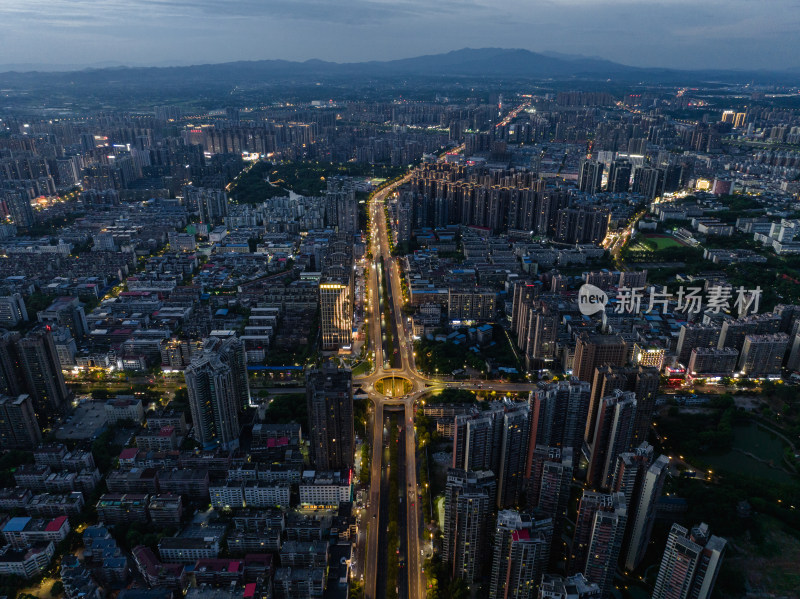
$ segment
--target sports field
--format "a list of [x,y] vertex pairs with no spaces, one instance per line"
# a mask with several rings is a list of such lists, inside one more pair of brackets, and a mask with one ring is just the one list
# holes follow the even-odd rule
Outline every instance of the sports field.
[[635,252],[641,252],[656,251],[685,246],[688,245],[672,236],[653,234],[649,235],[644,235],[637,238],[637,242],[630,249]]
[[656,244],[658,250],[666,249],[674,247],[680,247],[686,245],[675,238],[670,236],[652,235],[648,235],[643,238]]

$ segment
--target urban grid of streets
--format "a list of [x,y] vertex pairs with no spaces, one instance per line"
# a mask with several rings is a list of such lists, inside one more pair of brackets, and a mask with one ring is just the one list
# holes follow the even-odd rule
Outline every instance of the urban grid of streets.
[[[369,303],[366,313],[369,329],[370,351],[374,352],[374,372],[355,378],[373,402],[371,483],[368,508],[364,521],[368,526],[366,554],[364,559],[365,599],[375,599],[382,595],[378,585],[385,582],[379,575],[380,531],[388,525],[381,521],[381,495],[384,407],[395,406],[404,410],[403,443],[400,450],[404,451],[406,500],[402,504],[406,509],[406,568],[400,570],[408,573],[408,599],[423,599],[426,595],[426,584],[422,570],[421,536],[424,532],[420,503],[417,496],[414,414],[414,403],[425,395],[450,387],[472,390],[507,392],[528,392],[534,387],[529,384],[516,384],[497,381],[465,382],[456,383],[430,379],[419,374],[415,366],[413,345],[402,310],[403,298],[400,280],[400,263],[391,253],[384,207],[386,198],[409,179],[408,176],[376,193],[368,207],[368,224],[370,228],[372,261],[366,273]],[[393,326],[401,365],[398,369],[386,366],[391,356],[383,356],[381,312],[379,298],[380,279],[377,265],[382,257],[387,271],[390,321],[383,326]],[[411,391],[402,397],[389,397],[375,390],[375,384],[379,379],[393,375],[400,376],[411,382]]]

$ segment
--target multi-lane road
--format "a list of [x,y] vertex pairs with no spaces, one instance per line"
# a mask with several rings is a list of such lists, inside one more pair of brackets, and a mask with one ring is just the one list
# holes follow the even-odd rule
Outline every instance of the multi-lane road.
[[[517,384],[494,381],[468,382],[448,382],[425,377],[416,370],[411,335],[404,318],[400,260],[390,254],[390,235],[385,218],[385,201],[395,190],[409,179],[410,175],[373,195],[368,209],[372,262],[368,266],[367,283],[369,303],[366,311],[369,329],[370,351],[374,352],[375,368],[372,373],[355,378],[374,403],[372,447],[371,483],[366,521],[369,527],[365,561],[365,599],[377,599],[383,596],[384,575],[380,571],[380,531],[389,524],[381,521],[381,482],[384,433],[384,407],[389,406],[402,407],[404,416],[403,457],[405,480],[401,492],[404,498],[401,507],[405,506],[405,543],[400,543],[406,567],[399,572],[408,574],[407,584],[398,585],[402,594],[406,590],[408,599],[425,599],[426,585],[422,571],[421,537],[424,530],[417,484],[414,409],[415,402],[425,395],[450,387],[473,390],[517,392],[527,392],[534,387],[529,384]],[[391,375],[402,377],[410,383],[410,391],[401,397],[391,397],[377,391],[375,385],[380,379]],[[386,357],[382,341],[387,327],[392,327],[399,360],[393,355]],[[389,289],[386,296],[381,296],[379,266],[382,257]],[[389,302],[389,320],[382,323],[383,302]],[[392,362],[397,368],[389,367]],[[525,105],[514,110],[520,111]]]

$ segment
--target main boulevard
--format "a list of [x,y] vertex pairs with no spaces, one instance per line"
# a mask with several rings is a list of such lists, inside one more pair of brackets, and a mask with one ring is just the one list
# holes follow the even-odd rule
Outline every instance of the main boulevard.
[[[408,599],[425,599],[426,587],[422,571],[421,536],[424,532],[417,493],[414,417],[414,403],[425,395],[450,387],[472,390],[507,392],[527,392],[534,387],[529,384],[517,384],[494,381],[466,382],[447,382],[428,378],[420,374],[415,367],[413,345],[403,314],[403,295],[400,279],[400,261],[391,255],[389,237],[384,207],[386,198],[409,179],[410,175],[374,194],[368,208],[372,260],[366,273],[369,302],[368,317],[370,351],[374,352],[375,369],[370,374],[356,377],[356,381],[369,396],[374,405],[372,439],[371,485],[365,521],[369,528],[364,566],[366,599],[375,599],[384,595],[379,585],[385,585],[385,573],[379,572],[380,530],[385,529],[389,523],[381,521],[381,500],[382,458],[384,443],[384,410],[388,405],[404,410],[402,448],[405,453],[405,484],[400,491],[406,495],[401,507],[406,507],[406,568],[399,571],[408,573]],[[392,375],[402,377],[411,383],[411,391],[400,397],[391,397],[378,392],[375,387],[378,380]],[[382,340],[387,327],[392,327],[400,363],[399,368],[389,368],[393,356],[384,356]],[[381,258],[386,272],[388,286],[389,322],[382,323],[379,274]],[[405,584],[400,586],[402,597]],[[399,498],[388,498],[395,502]]]

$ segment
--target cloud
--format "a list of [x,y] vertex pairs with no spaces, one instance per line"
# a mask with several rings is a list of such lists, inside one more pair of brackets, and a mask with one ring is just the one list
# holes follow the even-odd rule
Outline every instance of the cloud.
[[0,9],[5,16],[13,20],[48,22],[71,20],[95,20],[105,23],[127,21],[152,21],[157,18],[196,20],[212,18],[216,19],[269,18],[313,22],[344,23],[384,23],[399,18],[408,19],[431,18],[444,15],[465,14],[471,11],[486,13],[489,8],[472,1],[442,0],[434,3],[421,0],[407,0],[395,2],[380,0],[134,0],[128,2],[92,0],[34,0],[24,1],[0,1]]
[[535,0],[263,0],[0,0],[0,56],[4,62],[47,62],[63,55],[66,61],[92,63],[98,56],[130,64],[206,62],[264,58],[304,59],[313,58],[342,61],[402,58],[468,47],[513,47],[597,56],[640,66],[700,67],[710,66],[783,68],[800,51],[798,0]]

